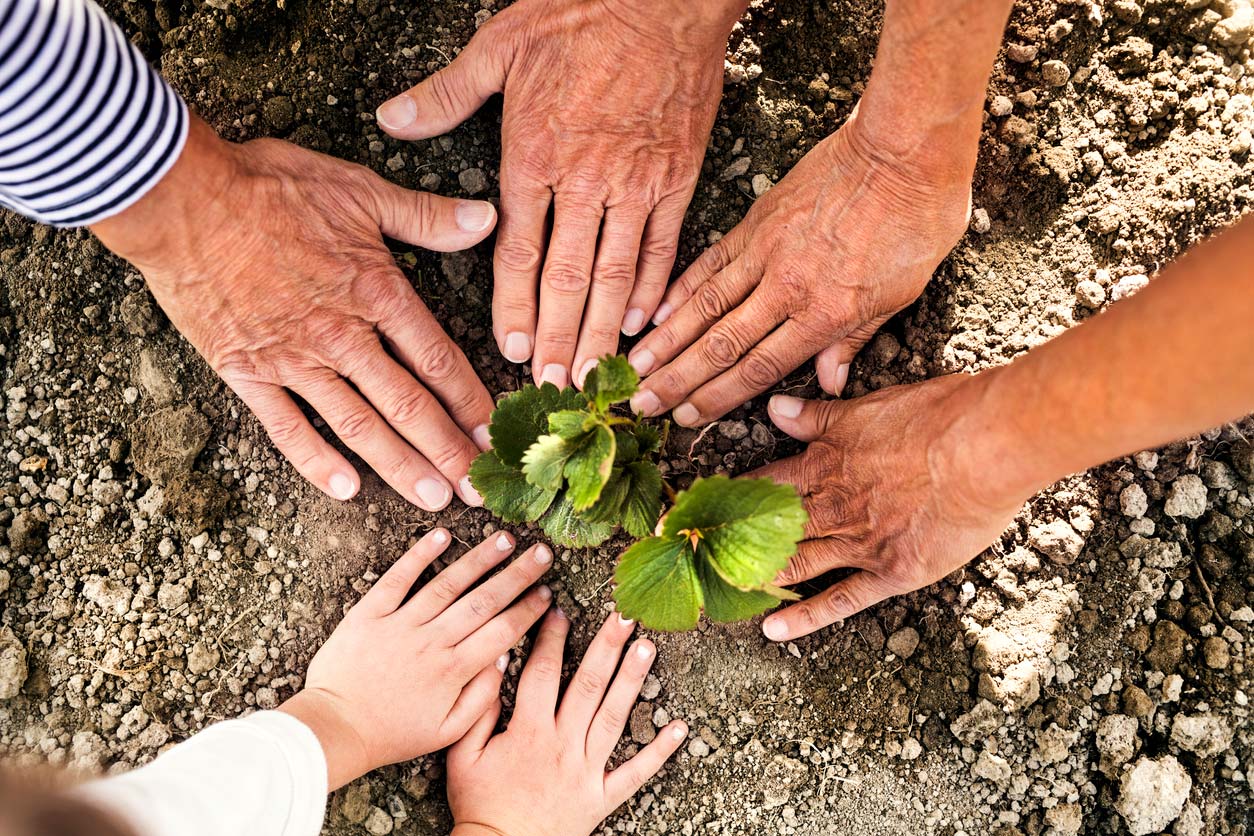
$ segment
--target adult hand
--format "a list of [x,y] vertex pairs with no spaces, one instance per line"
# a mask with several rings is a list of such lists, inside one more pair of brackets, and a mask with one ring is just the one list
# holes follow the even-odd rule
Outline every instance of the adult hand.
[[448,505],[454,489],[468,504],[482,504],[466,476],[473,457],[489,444],[486,427],[494,403],[460,349],[448,338],[394,262],[382,234],[439,251],[461,250],[481,241],[492,228],[496,213],[490,203],[449,199],[399,188],[365,169],[279,141],[265,139],[236,146],[220,140],[197,119],[178,163],[139,204],[93,228],[105,244],[139,268],[167,316],[259,418],[278,449],[306,479],[334,498],[349,500],[361,486],[356,470],[313,427],[285,389],[302,397],[342,440],[409,501],[434,512]]
[[513,363],[530,360],[534,377],[563,387],[573,376],[577,385],[599,357],[616,351],[620,331],[633,336],[643,328],[661,298],[673,265],[682,221],[697,180],[720,95],[727,37],[746,0],[655,0],[646,4],[615,0],[521,0],[487,21],[452,64],[378,108],[378,124],[393,137],[416,140],[445,133],[473,114],[493,93],[504,92],[500,178],[501,220],[495,254],[494,333],[502,354]]
[[633,366],[647,378],[631,405],[649,417],[673,408],[676,423],[694,427],[709,422],[766,390],[816,354],[820,385],[834,395],[843,390],[852,357],[886,320],[917,297],[940,262],[965,231],[970,209],[970,170],[964,166],[929,165],[912,156],[885,152],[855,117],[811,150],[783,180],[758,200],[740,224],[708,250],[671,287],[653,319],[660,326],[641,341],[629,355]]
[[673,720],[652,741],[628,761],[608,773],[605,767],[618,743],[657,651],[650,640],[640,639],[623,655],[624,646],[634,630],[634,623],[612,613],[592,642],[558,707],[564,642],[570,625],[558,609],[546,616],[519,683],[516,706],[506,731],[493,736],[499,713],[499,703],[487,712],[447,754],[449,802],[455,823],[453,836],[587,836],[607,816],[636,793],[661,767],[687,736],[687,725]]
[[848,617],[888,597],[916,590],[943,578],[976,556],[1004,531],[1029,497],[1015,493],[994,494],[969,452],[990,438],[979,424],[980,407],[991,373],[974,376],[956,375],[884,390],[850,401],[806,401],[778,394],[770,400],[769,411],[774,423],[794,438],[811,443],[800,455],[771,464],[750,475],[795,485],[810,516],[803,543],[776,583],[789,586],[836,569],[856,570],[823,592],[769,616],[762,625],[765,636],[778,642],[800,637]]
[[467,553],[410,596],[411,589],[423,571],[447,548],[452,538],[446,529],[437,529],[427,534],[392,566],[347,615],[309,664],[305,688],[280,707],[311,727],[326,752],[331,790],[383,765],[405,761],[442,748],[461,738],[499,699],[499,689],[509,650],[548,608],[552,592],[546,587],[530,588],[551,565],[552,551],[537,544],[499,573],[475,587],[478,580],[514,551],[514,539],[500,532]]

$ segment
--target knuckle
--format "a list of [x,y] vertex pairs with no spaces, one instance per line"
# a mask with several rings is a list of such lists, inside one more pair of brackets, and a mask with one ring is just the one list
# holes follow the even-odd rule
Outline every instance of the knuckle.
[[305,430],[306,422],[304,418],[296,415],[284,415],[279,417],[267,419],[266,429],[275,445],[281,449],[290,449],[298,447],[305,437]]
[[795,265],[783,266],[775,275],[773,283],[775,291],[786,301],[791,302],[799,301],[807,294],[809,283],[808,275],[799,267]]
[[635,283],[635,271],[631,265],[620,262],[615,262],[601,267],[597,270],[596,281],[611,291],[620,294],[626,293]]
[[445,339],[433,339],[415,360],[416,372],[421,379],[434,382],[443,382],[453,377],[459,365],[459,352],[452,343]]
[[545,270],[544,280],[547,286],[553,291],[560,294],[574,294],[586,292],[590,282],[590,278],[587,272],[570,263],[559,261],[554,263]]
[[460,92],[451,82],[451,74],[447,72],[438,72],[429,79],[430,84],[429,91],[436,104],[444,113],[451,114],[459,112],[459,107],[461,99]]
[[369,439],[372,435],[375,417],[372,411],[364,405],[358,405],[349,408],[339,418],[336,425],[336,433],[344,443],[351,447]]
[[456,598],[460,594],[460,589],[449,579],[441,574],[432,580],[428,587],[431,591],[436,599],[442,601],[450,601]]
[[528,663],[527,668],[536,679],[547,682],[555,681],[560,677],[562,666],[560,660],[547,656],[538,656],[532,658]]
[[532,272],[539,266],[541,259],[541,251],[535,243],[523,237],[515,235],[507,235],[499,239],[495,254],[498,270],[503,269],[509,271],[523,273]]
[[599,699],[605,688],[605,679],[601,675],[593,672],[585,671],[577,674],[572,684],[578,694],[586,699]]
[[497,595],[486,590],[481,590],[469,599],[468,606],[473,615],[481,619],[490,617],[499,611],[500,600]]
[[786,373],[776,358],[765,350],[760,350],[751,353],[745,357],[740,367],[740,375],[746,384],[756,389],[765,389],[773,385],[784,377]]
[[605,732],[610,735],[616,737],[620,734],[628,719],[627,713],[617,706],[603,705],[600,710],[598,721]]
[[428,392],[417,386],[404,386],[388,400],[385,412],[391,421],[398,426],[406,426],[418,423],[430,408],[432,399]]
[[706,281],[695,293],[693,299],[698,314],[706,320],[720,318],[728,307],[726,295],[717,281]]
[[724,329],[716,327],[706,334],[699,344],[699,351],[702,358],[708,365],[721,370],[729,368],[735,363],[740,356],[739,347],[736,342]]
[[647,236],[642,243],[640,251],[640,260],[665,266],[669,266],[677,256],[678,248],[678,243],[677,239],[672,240],[670,236],[663,238],[659,236]]

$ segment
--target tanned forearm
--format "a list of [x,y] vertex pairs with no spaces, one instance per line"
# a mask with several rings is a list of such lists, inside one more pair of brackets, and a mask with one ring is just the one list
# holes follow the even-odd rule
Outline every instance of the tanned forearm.
[[987,382],[981,408],[962,419],[961,437],[979,440],[962,453],[982,474],[981,479],[995,495],[1030,495],[1066,475],[1130,453],[1187,437],[1254,411],[1254,221],[1253,217],[1192,251],[1170,266],[1144,290],[1003,368],[981,375]]

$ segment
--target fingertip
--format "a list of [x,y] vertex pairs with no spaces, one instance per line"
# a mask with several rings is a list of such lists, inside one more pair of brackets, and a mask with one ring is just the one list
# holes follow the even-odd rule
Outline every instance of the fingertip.
[[393,135],[410,127],[417,120],[417,106],[412,97],[406,92],[386,101],[377,108],[375,115],[377,123],[388,135]]
[[493,204],[487,201],[471,200],[458,200],[454,210],[454,215],[459,229],[465,233],[477,235],[481,238],[487,235],[496,223],[497,213]]
[[772,615],[763,621],[762,626],[762,631],[766,638],[777,643],[789,639],[789,629],[785,618],[781,615]]
[[442,550],[448,546],[451,541],[451,535],[447,529],[441,527],[432,530],[425,535],[423,539],[427,540]]
[[641,639],[636,643],[635,650],[636,655],[642,662],[653,658],[656,652],[656,648],[653,642],[648,639]]
[[685,402],[676,407],[673,411],[673,418],[678,425],[688,428],[694,428],[698,426],[702,423],[702,415],[696,406],[689,402]]
[[469,475],[463,477],[458,483],[458,492],[463,501],[468,505],[474,507],[483,507],[483,498],[474,487],[470,479]]
[[327,493],[334,498],[341,501],[347,501],[353,498],[359,490],[360,484],[356,472],[349,470],[334,473],[329,477],[326,489]]
[[689,728],[687,724],[682,720],[672,721],[669,733],[672,740],[676,743],[682,742],[688,736]]
[[802,399],[785,395],[775,395],[768,401],[768,411],[774,421],[778,424],[778,419],[790,422],[800,417],[805,403]]
[[512,363],[525,363],[532,357],[533,343],[531,335],[518,331],[514,331],[507,334],[500,348],[502,355]]

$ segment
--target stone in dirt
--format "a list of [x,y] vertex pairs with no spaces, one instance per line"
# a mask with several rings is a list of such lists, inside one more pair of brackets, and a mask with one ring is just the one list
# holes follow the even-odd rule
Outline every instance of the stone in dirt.
[[1066,565],[1073,563],[1084,548],[1084,539],[1066,520],[1056,519],[1048,523],[1032,525],[1029,534],[1028,545],[1055,562]]
[[9,526],[8,539],[10,547],[19,554],[34,554],[44,547],[47,537],[47,522],[42,511],[36,510],[27,510],[18,512]]
[[1224,719],[1213,714],[1203,714],[1189,715],[1181,713],[1174,718],[1171,733],[1171,741],[1180,748],[1202,757],[1211,757],[1226,751],[1232,745],[1233,731]]
[[22,643],[9,627],[0,628],[0,700],[7,700],[18,695],[28,675],[27,651]]
[[631,712],[629,726],[632,740],[641,745],[648,745],[656,736],[656,729],[653,724],[652,719],[653,708],[648,702],[639,702]]
[[912,627],[905,627],[891,634],[887,641],[887,646],[890,652],[902,659],[908,659],[914,654],[920,642],[920,634]]
[[153,482],[164,484],[189,473],[196,458],[204,448],[211,434],[209,420],[192,405],[180,407],[162,409],[139,421],[132,437],[133,455],[136,469]]
[[968,712],[958,717],[950,726],[950,730],[960,742],[970,745],[996,732],[1005,723],[1005,716],[1001,709],[988,700],[981,700]]
[[1207,490],[1200,476],[1193,474],[1185,474],[1174,481],[1169,489],[1164,508],[1165,513],[1171,517],[1194,519],[1201,517],[1206,512]]
[[1109,775],[1113,775],[1117,769],[1132,758],[1137,748],[1139,723],[1132,717],[1120,714],[1104,716],[1098,723],[1096,734],[1096,745],[1101,758],[1100,770]]
[[1132,836],[1145,836],[1162,831],[1179,816],[1187,801],[1192,787],[1192,778],[1175,757],[1168,755],[1158,759],[1140,758],[1131,770],[1124,774],[1115,808],[1123,817]]

